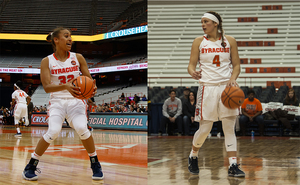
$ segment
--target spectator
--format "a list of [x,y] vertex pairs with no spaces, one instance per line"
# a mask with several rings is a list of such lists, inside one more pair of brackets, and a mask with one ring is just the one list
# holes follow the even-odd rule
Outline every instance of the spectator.
[[264,130],[264,125],[262,113],[262,107],[261,103],[258,99],[254,98],[255,94],[255,93],[251,88],[248,92],[248,97],[244,102],[242,105],[242,114],[239,119],[241,130],[244,137],[246,133],[247,124],[250,122],[253,122],[259,125],[259,132],[260,136],[263,136]]
[[189,135],[189,129],[192,124],[194,124],[194,118],[196,105],[195,96],[194,92],[191,91],[189,94],[188,101],[186,101],[184,102],[182,108],[183,106],[183,123],[185,134],[185,135]]
[[190,92],[191,92],[189,88],[185,88],[183,92],[183,95],[181,99],[182,104],[183,106],[184,102],[189,100],[189,96]]
[[147,99],[145,95],[143,95],[142,100],[143,101],[147,101]]
[[176,91],[172,89],[169,94],[170,98],[166,99],[163,105],[163,118],[162,116],[159,132],[160,137],[162,135],[162,131],[166,128],[166,125],[168,125],[168,130],[167,128],[168,135],[173,135],[174,128],[174,124],[177,124],[178,128],[178,136],[181,136],[182,132],[182,117],[180,116],[182,113],[182,108],[181,101],[180,99],[176,97]]
[[140,101],[140,97],[135,94],[134,97],[133,101],[136,103],[138,103]]
[[31,102],[31,98],[29,98],[28,97],[27,102],[28,115],[29,125],[27,126],[31,126],[31,118],[33,111],[33,103]]
[[130,109],[128,112],[131,113],[136,113],[138,111],[134,110],[134,106],[132,105],[131,104]]
[[33,92],[33,89],[32,84],[29,84],[28,91],[28,95],[31,96],[32,96]]
[[283,105],[288,105],[299,106],[299,102],[295,95],[295,93],[294,89],[289,89],[289,90],[284,100],[283,101]]
[[125,100],[125,96],[123,92],[120,97],[121,100]]

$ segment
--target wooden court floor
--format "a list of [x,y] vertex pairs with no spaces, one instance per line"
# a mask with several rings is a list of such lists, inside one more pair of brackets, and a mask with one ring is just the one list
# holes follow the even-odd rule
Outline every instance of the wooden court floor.
[[31,154],[34,150],[37,143],[42,136],[47,131],[47,127],[21,127],[22,137],[20,139],[13,137],[16,132],[14,127],[8,126],[5,127],[1,126],[0,131],[0,185],[13,184],[20,184],[71,185],[87,185],[92,184],[117,185],[132,184],[130,185],[147,184],[147,132],[117,131],[110,131],[95,129],[92,133],[95,143],[97,152],[104,174],[104,180],[96,181],[92,179],[92,172],[90,165],[89,158],[76,132],[70,128],[63,128],[59,136],[50,146],[46,152],[41,158],[38,166],[42,173],[36,173],[39,177],[38,181],[27,181],[22,178],[22,172],[29,160]]
[[246,174],[246,178],[235,178],[227,176],[228,165],[228,159],[226,155],[223,137],[219,138],[215,137],[206,140],[199,153],[199,163],[200,173],[198,176],[192,175],[188,172],[188,156],[191,150],[192,136],[186,136],[179,137],[175,136],[165,136],[161,137],[155,136],[150,136],[148,140],[148,184],[155,185],[232,185],[300,185],[300,137],[293,138],[287,137],[256,137],[252,140],[251,137],[239,137],[237,141],[238,145],[238,154],[241,167]]

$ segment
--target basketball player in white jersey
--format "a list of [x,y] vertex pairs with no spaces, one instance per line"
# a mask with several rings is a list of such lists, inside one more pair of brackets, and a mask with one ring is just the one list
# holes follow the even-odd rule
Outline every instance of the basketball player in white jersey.
[[[225,138],[225,145],[230,165],[228,171],[228,176],[240,177],[244,177],[245,173],[240,169],[236,159],[237,153],[237,143],[234,129],[236,116],[238,115],[238,109],[229,109],[224,106],[221,101],[221,95],[226,86],[239,86],[236,82],[240,72],[240,63],[236,40],[232,37],[224,34],[222,26],[222,20],[219,14],[212,11],[205,13],[201,20],[203,30],[205,35],[195,39],[192,45],[190,59],[188,67],[188,72],[194,79],[199,80],[200,85],[198,89],[195,116],[195,121],[199,122],[199,128],[196,132],[193,138],[192,149],[189,156],[189,164],[188,169],[193,174],[199,174],[198,161],[198,152],[210,132],[215,121],[221,120]],[[200,66],[200,71],[196,70],[196,67],[199,60]]]
[[15,90],[12,94],[12,105],[14,108],[14,123],[16,127],[17,131],[17,134],[15,134],[15,137],[22,137],[22,135],[20,131],[19,124],[20,118],[21,120],[24,116],[25,118],[25,125],[28,125],[29,123],[27,109],[27,100],[31,101],[30,100],[31,98],[20,88],[21,86],[21,81],[18,81],[18,82],[14,84],[14,90]]
[[[72,85],[72,82],[79,76],[81,71],[83,76],[86,76],[92,79],[85,60],[81,54],[70,52],[72,43],[71,32],[65,28],[56,28],[52,33],[48,35],[47,40],[51,41],[54,51],[54,53],[43,59],[41,63],[41,70],[40,75],[43,86],[46,93],[51,93],[48,110],[49,119],[48,122],[49,127],[47,132],[40,140],[35,150],[31,155],[31,159],[23,171],[23,178],[27,180],[37,180],[38,176],[35,174],[36,168],[40,158],[49,146],[58,136],[62,128],[62,125],[65,119],[67,119],[71,127],[75,129],[90,157],[91,167],[93,172],[92,179],[97,180],[103,179],[103,175],[100,163],[99,163],[95,147],[93,138],[90,132],[87,128],[86,107],[85,101],[76,98],[80,93],[79,88]],[[95,85],[94,95],[96,91],[96,87]]]

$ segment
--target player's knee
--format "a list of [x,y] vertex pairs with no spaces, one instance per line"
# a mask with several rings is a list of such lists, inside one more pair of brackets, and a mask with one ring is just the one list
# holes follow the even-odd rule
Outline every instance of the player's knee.
[[46,134],[43,135],[44,140],[48,143],[52,143],[58,136],[60,132],[60,130],[53,130],[49,131],[49,129]]
[[83,127],[76,128],[76,132],[77,132],[81,140],[85,140],[89,138],[91,135],[90,131],[87,129],[87,126]]

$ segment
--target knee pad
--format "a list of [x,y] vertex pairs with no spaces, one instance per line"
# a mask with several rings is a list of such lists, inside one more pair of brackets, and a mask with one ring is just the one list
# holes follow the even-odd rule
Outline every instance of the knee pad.
[[50,131],[48,130],[46,134],[43,135],[44,140],[48,143],[50,144],[51,143],[57,138],[60,132],[60,130],[58,131]]
[[85,127],[79,127],[75,129],[79,136],[81,140],[85,140],[89,138],[91,135],[90,131],[87,129],[87,125],[83,126]]
[[193,140],[193,146],[198,147],[196,148],[200,148],[203,144],[206,138],[210,132],[212,128],[213,124],[213,121],[202,120],[201,119],[199,128],[194,135]]
[[232,151],[237,151],[237,143],[235,133],[235,128],[236,116],[230,116],[232,117],[227,117],[222,119],[222,123],[225,139],[225,144],[226,150],[227,152]]

